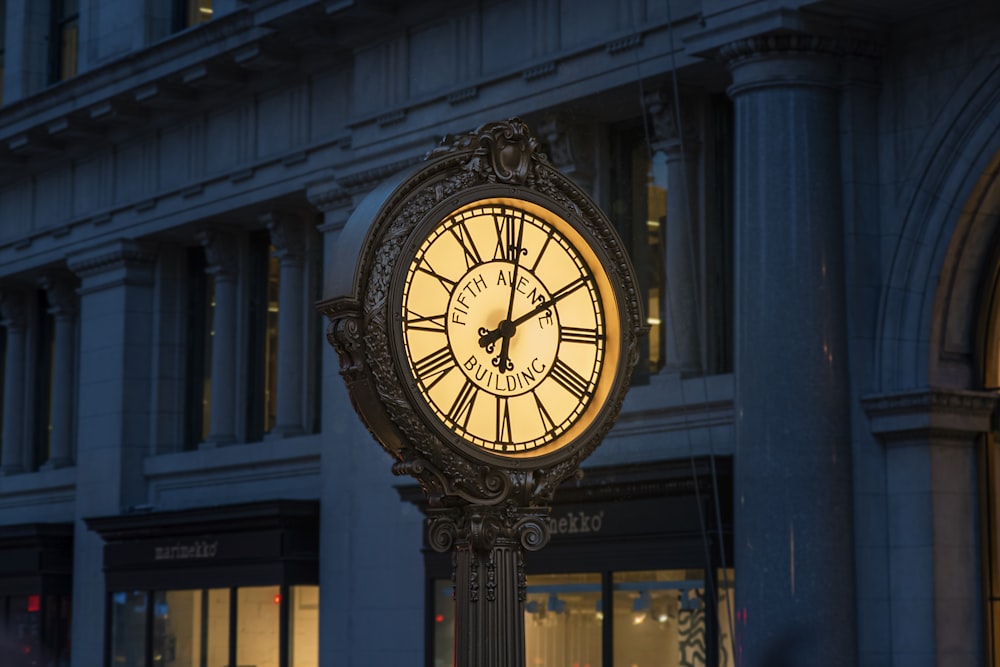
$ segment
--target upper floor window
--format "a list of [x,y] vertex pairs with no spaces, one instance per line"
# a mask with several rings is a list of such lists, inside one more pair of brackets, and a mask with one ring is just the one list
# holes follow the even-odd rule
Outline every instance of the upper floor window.
[[607,205],[608,214],[629,251],[637,276],[650,334],[643,340],[634,380],[641,381],[660,372],[682,377],[731,372],[732,327],[732,150],[731,109],[727,99],[700,99],[686,107],[681,132],[674,129],[678,124],[670,111],[658,110],[660,117],[652,119],[646,128],[642,118],[610,126]]
[[174,32],[206,22],[212,18],[213,14],[212,0],[175,0],[174,5]]
[[52,15],[50,73],[49,77],[51,83],[66,80],[76,75],[78,71],[79,33],[79,0],[52,0]]
[[266,229],[247,231],[226,230],[208,231],[201,235],[205,255],[190,254],[187,259],[186,393],[184,448],[259,441],[266,436],[287,437],[316,431],[318,383],[314,377],[315,346],[306,321],[310,299],[308,293],[316,290],[317,242],[304,221],[288,216],[273,216]]

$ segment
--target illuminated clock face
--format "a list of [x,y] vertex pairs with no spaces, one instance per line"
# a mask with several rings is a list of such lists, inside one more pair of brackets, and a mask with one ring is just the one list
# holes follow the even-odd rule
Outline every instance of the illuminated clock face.
[[476,201],[451,213],[425,233],[408,265],[402,290],[402,339],[407,367],[417,390],[440,427],[469,444],[504,457],[526,458],[547,454],[574,442],[597,417],[612,386],[620,355],[620,326],[614,290],[597,253],[576,228],[544,207],[520,199],[494,198]]

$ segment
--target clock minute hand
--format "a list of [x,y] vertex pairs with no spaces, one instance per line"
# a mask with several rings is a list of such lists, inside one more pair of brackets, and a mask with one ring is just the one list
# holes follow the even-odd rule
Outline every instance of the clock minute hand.
[[523,315],[512,321],[511,324],[515,328],[521,324],[542,312],[547,310],[553,305],[565,297],[574,292],[585,284],[589,278],[583,277],[565,286],[545,301]]

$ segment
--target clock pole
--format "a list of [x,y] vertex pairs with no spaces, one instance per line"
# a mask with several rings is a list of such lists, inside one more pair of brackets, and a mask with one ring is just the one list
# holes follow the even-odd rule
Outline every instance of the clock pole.
[[525,592],[524,551],[540,549],[549,538],[547,526],[548,508],[519,509],[515,508],[467,505],[463,507],[429,511],[429,541],[434,549],[453,552],[456,612],[455,631],[455,667],[525,667],[524,613]]

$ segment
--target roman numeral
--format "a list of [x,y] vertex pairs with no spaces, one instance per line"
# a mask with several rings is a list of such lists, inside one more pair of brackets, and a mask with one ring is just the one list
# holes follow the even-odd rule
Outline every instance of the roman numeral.
[[424,331],[442,333],[446,333],[446,314],[431,316],[420,316],[414,313],[410,313],[405,322],[407,329],[411,331]]
[[413,363],[415,376],[423,383],[428,390],[450,372],[457,365],[449,348],[445,346]]
[[507,397],[497,396],[496,443],[502,443],[506,451],[508,444],[512,442],[511,429],[511,422]]
[[599,341],[603,341],[605,337],[595,329],[572,327],[564,326],[560,328],[559,337],[560,342],[577,343],[596,345]]
[[522,214],[506,214],[501,216],[494,214],[494,222],[497,234],[497,244],[494,254],[494,260],[503,260],[511,262],[517,262],[520,256],[528,252],[521,247],[524,222]]
[[529,271],[535,272],[549,244],[553,237],[554,229],[549,228],[544,242],[541,248],[538,252],[532,265]]
[[580,278],[566,285],[556,292],[550,297],[549,302],[553,303],[567,296],[586,284],[590,281],[590,276],[581,276]]
[[464,223],[460,222],[450,228],[450,232],[461,247],[466,264],[466,268],[469,269],[482,263],[482,259],[468,229]]
[[436,272],[425,259],[417,266],[417,270],[427,274],[438,280],[446,291],[450,294],[452,293],[457,283]]
[[550,432],[554,431],[556,426],[554,420],[553,420],[535,391],[532,391],[531,394],[535,401],[537,410],[543,426],[546,432]]
[[560,359],[557,358],[554,362],[549,376],[553,379],[575,397],[579,400],[582,399],[589,394],[588,388],[589,382]]
[[467,429],[472,410],[479,390],[471,381],[466,380],[463,387],[456,397],[449,411],[447,416],[454,424],[459,425],[464,429]]

